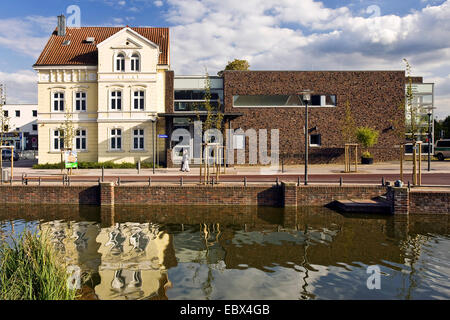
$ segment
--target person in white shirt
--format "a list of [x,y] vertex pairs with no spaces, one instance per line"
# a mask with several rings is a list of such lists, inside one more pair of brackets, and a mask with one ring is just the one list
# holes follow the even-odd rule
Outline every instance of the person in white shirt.
[[182,170],[180,171],[186,172],[190,172],[189,163],[189,156],[187,148],[186,150],[185,148],[183,152],[182,163]]

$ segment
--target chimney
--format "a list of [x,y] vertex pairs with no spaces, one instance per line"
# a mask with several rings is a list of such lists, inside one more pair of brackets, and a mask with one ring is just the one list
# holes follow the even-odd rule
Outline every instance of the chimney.
[[60,36],[66,36],[66,18],[63,14],[59,16],[58,17],[58,25],[57,30],[58,28],[57,35]]

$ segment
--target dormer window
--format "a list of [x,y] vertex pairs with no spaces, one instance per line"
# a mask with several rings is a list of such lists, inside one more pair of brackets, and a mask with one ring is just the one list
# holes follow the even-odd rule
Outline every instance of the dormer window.
[[140,71],[140,59],[138,54],[134,53],[131,58],[131,71],[135,71],[136,72]]
[[124,72],[125,70],[125,58],[124,54],[120,53],[119,53],[116,58],[116,71],[119,71]]

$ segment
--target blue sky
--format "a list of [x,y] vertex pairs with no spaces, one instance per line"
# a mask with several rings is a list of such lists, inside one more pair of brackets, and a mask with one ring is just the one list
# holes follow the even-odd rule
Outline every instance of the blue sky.
[[81,26],[158,26],[171,27],[171,67],[178,74],[201,74],[207,69],[209,73],[216,73],[230,60],[237,58],[248,59],[253,70],[404,70],[402,59],[407,58],[412,65],[414,74],[424,76],[425,82],[435,82],[437,114],[440,118],[450,114],[450,42],[450,0],[412,0],[402,1],[380,0],[319,1],[309,0],[79,0],[51,0],[45,1],[22,0],[18,1],[0,1],[0,81],[7,85],[8,103],[36,103],[36,77],[32,66],[56,25],[56,16],[65,12],[71,4],[81,7]]

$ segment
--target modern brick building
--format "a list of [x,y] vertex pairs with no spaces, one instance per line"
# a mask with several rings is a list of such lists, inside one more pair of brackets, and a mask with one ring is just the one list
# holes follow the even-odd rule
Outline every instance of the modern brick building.
[[[405,132],[405,113],[400,107],[405,98],[405,71],[225,71],[222,78],[214,78],[215,86],[211,85],[211,100],[217,99],[220,103],[224,116],[224,128],[248,130],[266,129],[269,135],[267,145],[270,146],[270,129],[279,129],[280,157],[284,158],[285,163],[303,163],[305,145],[305,108],[300,93],[307,89],[313,91],[309,109],[309,146],[311,163],[328,163],[344,161],[344,143],[342,135],[342,123],[348,102],[356,126],[367,126],[380,131],[379,142],[370,150],[376,161],[397,160],[399,152],[393,147],[404,141],[404,137],[399,136],[398,132]],[[188,107],[180,110],[176,97],[187,94],[186,81],[180,86],[180,80],[169,70],[166,79],[166,128],[170,134],[176,128],[176,124],[183,123],[188,130],[193,132],[193,122],[199,112]],[[168,166],[173,165],[170,158],[171,149],[177,145],[173,141],[166,143]],[[191,86],[190,92],[198,92],[202,85]],[[245,147],[248,161],[248,138],[246,138]],[[219,89],[222,82],[223,92]],[[202,100],[196,99],[197,104]]]

